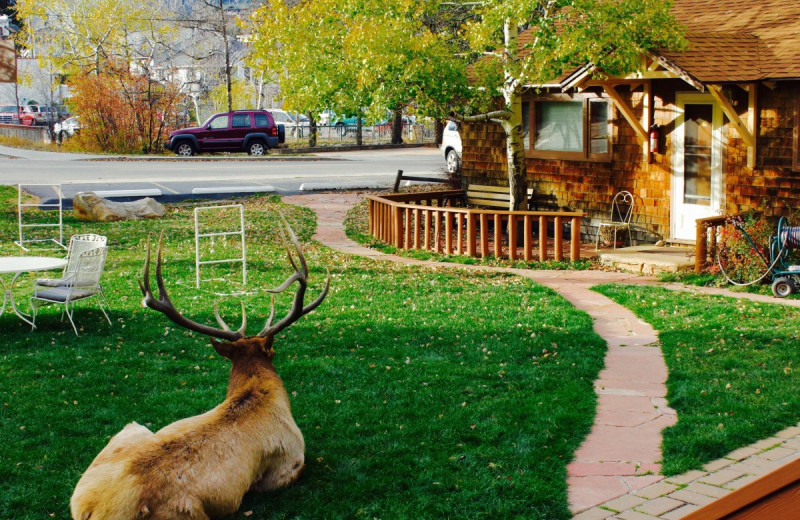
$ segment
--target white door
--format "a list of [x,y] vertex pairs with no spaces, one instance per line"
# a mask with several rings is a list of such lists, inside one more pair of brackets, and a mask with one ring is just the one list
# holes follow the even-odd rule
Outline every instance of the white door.
[[673,239],[696,240],[696,220],[720,214],[722,201],[722,112],[710,94],[678,93],[676,101],[677,111],[675,138],[673,149],[673,171],[671,205],[671,231]]

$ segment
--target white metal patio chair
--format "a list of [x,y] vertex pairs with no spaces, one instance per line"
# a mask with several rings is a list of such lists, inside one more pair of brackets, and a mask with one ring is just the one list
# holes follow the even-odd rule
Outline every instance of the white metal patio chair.
[[64,283],[58,286],[43,288],[35,291],[30,300],[32,311],[32,327],[36,327],[35,323],[38,307],[45,304],[54,303],[64,305],[64,311],[67,315],[72,325],[75,334],[79,336],[77,328],[73,320],[74,302],[87,299],[96,296],[101,310],[110,325],[112,324],[103,304],[108,305],[100,281],[108,251],[107,247],[99,247],[81,253],[77,260],[77,264],[75,270],[63,279]]
[[97,248],[106,246],[107,240],[105,236],[94,234],[76,234],[71,237],[69,243],[67,251],[67,264],[65,267],[61,278],[40,278],[35,281],[36,286],[56,287],[68,284],[70,279],[70,275],[76,271],[80,255],[84,252]]
[[620,191],[613,197],[610,219],[606,222],[602,222],[598,224],[596,240],[596,250],[598,250],[602,235],[607,235],[610,239],[613,248],[616,249],[618,232],[627,230],[628,234],[629,244],[633,245],[631,229],[631,223],[634,212],[635,202],[634,196],[629,191]]

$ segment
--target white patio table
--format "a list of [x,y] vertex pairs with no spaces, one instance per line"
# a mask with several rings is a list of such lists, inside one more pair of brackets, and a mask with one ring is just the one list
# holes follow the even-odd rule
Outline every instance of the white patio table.
[[30,256],[6,256],[0,258],[0,275],[7,274],[13,274],[10,283],[6,284],[1,275],[0,278],[0,284],[3,290],[3,302],[0,308],[0,316],[4,313],[7,304],[9,304],[16,315],[23,321],[33,326],[32,321],[23,313],[18,308],[14,300],[13,288],[17,280],[22,273],[29,272],[43,271],[63,268],[67,263],[66,259],[48,257]]

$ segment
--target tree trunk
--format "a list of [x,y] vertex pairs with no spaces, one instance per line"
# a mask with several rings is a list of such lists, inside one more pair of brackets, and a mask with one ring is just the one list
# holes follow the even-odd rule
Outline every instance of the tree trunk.
[[398,108],[394,112],[393,122],[392,127],[392,135],[391,144],[403,144],[402,134],[403,128],[402,114],[402,110]]
[[233,111],[232,98],[232,72],[230,51],[230,47],[228,38],[224,7],[222,0],[219,0],[219,7],[221,30],[224,48],[225,72],[227,92],[227,111],[229,112]]
[[[526,164],[522,128],[522,104],[519,83],[506,71],[503,92],[506,109],[511,116],[501,122],[506,133],[507,165],[510,196],[509,209],[513,211],[527,210],[527,193]],[[517,26],[512,20],[506,20],[504,35],[506,51],[506,58],[514,56],[517,43]]]
[[503,92],[512,116],[507,120],[503,121],[502,125],[506,133],[506,146],[508,179],[510,194],[510,200],[509,209],[513,211],[527,210],[527,193],[526,162],[522,128],[521,107],[521,97],[518,92]]
[[202,124],[200,117],[199,109],[200,110],[198,102],[198,95],[192,93],[191,98],[195,111],[195,119],[198,127]]
[[363,131],[362,119],[360,115],[357,118],[357,129],[356,127],[357,134],[356,139],[356,143],[359,147],[363,145],[363,138],[362,129]]
[[443,133],[445,125],[445,122],[437,119],[434,124],[434,138],[436,146],[441,146],[443,138]]
[[308,111],[307,115],[309,119],[309,147],[316,147],[317,143],[317,125],[312,111]]
[[264,70],[261,70],[259,76],[256,97],[257,95],[256,104],[256,109],[262,109],[263,105],[262,101],[263,99],[263,93],[265,81],[264,78]]

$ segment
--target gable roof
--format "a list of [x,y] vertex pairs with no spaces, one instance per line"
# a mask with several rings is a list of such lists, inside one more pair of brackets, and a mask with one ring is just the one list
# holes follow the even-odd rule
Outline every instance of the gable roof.
[[[686,29],[687,49],[683,51],[656,50],[652,53],[667,67],[701,90],[704,83],[729,83],[771,80],[800,80],[800,0],[674,0],[671,12]],[[566,70],[558,77],[544,84],[527,86],[567,89],[591,74],[594,69],[592,63],[576,69]],[[530,40],[532,31],[528,30],[519,35],[521,49]]]
[[686,38],[689,42],[689,48],[683,52],[659,51],[658,54],[690,74],[702,82],[729,82],[800,78],[800,2],[781,0],[675,0],[671,13],[687,28]]

